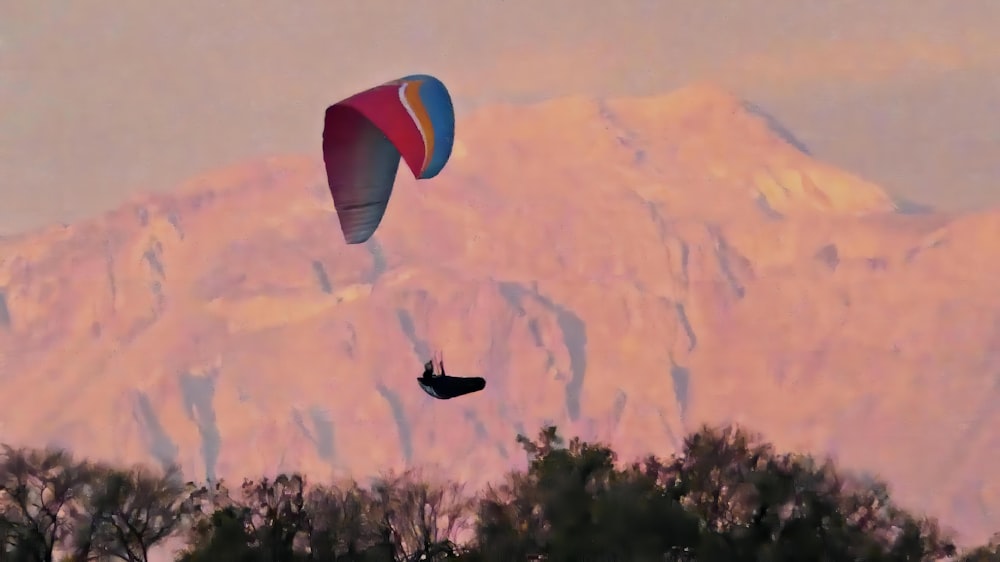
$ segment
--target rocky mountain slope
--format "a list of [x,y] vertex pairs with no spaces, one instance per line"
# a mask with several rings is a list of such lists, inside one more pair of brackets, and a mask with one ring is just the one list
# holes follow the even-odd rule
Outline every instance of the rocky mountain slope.
[[[431,463],[477,484],[522,461],[512,436],[554,421],[565,434],[608,440],[626,455],[672,451],[684,434],[703,422],[741,421],[782,447],[834,454],[845,466],[878,473],[890,481],[903,501],[940,517],[973,541],[1000,527],[1000,240],[1000,212],[963,216],[906,213],[879,187],[813,159],[805,148],[761,110],[709,85],[697,85],[662,97],[623,100],[561,99],[530,107],[494,106],[461,118],[453,162],[437,180],[417,183],[402,172],[386,217],[372,242],[350,248],[343,243],[318,157],[287,156],[247,163],[193,179],[170,195],[144,196],[93,220],[0,239],[0,378],[3,382],[0,441],[68,446],[82,454],[120,461],[177,462],[195,479],[303,469],[315,478]],[[444,349],[449,371],[487,377],[486,391],[464,399],[439,403],[421,393],[412,379],[434,349]]]

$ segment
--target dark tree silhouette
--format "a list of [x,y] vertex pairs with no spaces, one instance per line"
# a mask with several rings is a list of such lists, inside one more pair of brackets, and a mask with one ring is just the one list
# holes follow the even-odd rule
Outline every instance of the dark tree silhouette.
[[248,522],[249,514],[247,509],[234,505],[227,505],[214,511],[204,519],[199,521],[192,530],[190,538],[190,547],[177,559],[182,562],[254,562],[266,560],[261,554]]
[[372,487],[373,496],[381,527],[384,531],[392,548],[393,559],[399,562],[407,562],[419,560],[437,560],[456,556],[458,552],[457,540],[462,533],[471,531],[473,515],[472,502],[460,484],[425,480],[418,471],[407,471],[400,475],[390,474],[376,480]]
[[1000,562],[1000,532],[997,532],[987,544],[971,549],[961,557],[961,562]]
[[757,436],[730,426],[719,429],[704,427],[685,440],[683,451],[675,458],[669,471],[674,474],[685,505],[699,516],[713,534],[704,539],[700,557],[735,560],[784,559],[800,557],[811,560],[928,560],[954,555],[956,549],[932,520],[914,518],[890,502],[886,486],[879,482],[866,483],[839,474],[831,462],[818,463],[810,456],[777,453]]
[[0,499],[3,505],[3,519],[0,525],[5,541],[1,557],[14,561],[48,562],[53,560],[55,549],[69,541],[73,532],[72,522],[81,508],[81,502],[90,481],[93,469],[89,463],[76,461],[68,452],[57,449],[35,450],[21,448],[17,449],[4,445],[0,462]]
[[162,474],[139,465],[126,470],[106,468],[94,472],[91,494],[86,511],[86,520],[78,523],[77,543],[73,555],[79,560],[86,560],[92,554],[116,558],[129,562],[147,562],[151,548],[175,533],[182,518],[189,511],[184,493],[185,487],[178,466],[170,467]]
[[501,486],[489,487],[480,503],[477,539],[479,554],[484,560],[504,560],[538,558],[555,561],[586,560],[662,560],[666,555],[680,560],[689,556],[698,543],[699,531],[697,519],[685,511],[673,490],[660,485],[661,464],[652,458],[622,470],[615,468],[616,455],[609,447],[573,439],[566,448],[555,427],[542,428],[536,442],[521,435],[517,439],[529,457],[527,474],[512,473]]
[[307,509],[310,515],[308,532],[308,549],[310,560],[359,561],[374,557],[377,550],[390,557],[392,552],[386,553],[388,545],[381,545],[385,534],[376,523],[378,519],[374,511],[375,502],[370,491],[362,488],[354,481],[342,486],[322,486],[312,489],[307,496]]
[[177,559],[184,562],[402,562],[445,560],[484,562],[517,560],[576,561],[857,561],[876,562],[957,560],[961,562],[1000,561],[1000,534],[991,543],[959,553],[947,533],[934,520],[909,513],[895,504],[885,483],[837,471],[832,462],[777,451],[758,436],[736,427],[702,427],[686,439],[681,450],[669,458],[647,457],[624,465],[605,444],[563,440],[554,426],[546,426],[533,440],[519,434],[517,440],[527,455],[527,470],[514,471],[476,497],[465,494],[461,484],[423,477],[420,472],[388,473],[364,488],[355,482],[309,487],[298,474],[248,480],[232,492],[221,480],[208,486],[182,485],[177,468],[156,472],[137,465],[126,470],[77,460],[64,451],[4,448],[0,466],[0,562],[50,562],[61,551],[65,562],[106,561],[147,562],[151,549],[176,532],[186,534],[189,546]]
[[273,479],[244,480],[234,499],[222,482],[211,488],[201,488],[190,495],[192,513],[211,514],[207,517],[199,517],[194,532],[198,546],[188,551],[181,560],[193,561],[222,559],[220,553],[232,552],[233,560],[243,560],[245,556],[257,556],[264,560],[296,560],[296,539],[309,528],[308,514],[305,509],[305,480],[299,474],[287,475],[282,474]]
[[252,531],[257,538],[261,548],[274,560],[293,559],[296,539],[300,533],[308,529],[308,514],[305,509],[305,479],[299,474],[286,475],[282,474],[274,479],[245,480],[241,488],[241,503],[249,508]]

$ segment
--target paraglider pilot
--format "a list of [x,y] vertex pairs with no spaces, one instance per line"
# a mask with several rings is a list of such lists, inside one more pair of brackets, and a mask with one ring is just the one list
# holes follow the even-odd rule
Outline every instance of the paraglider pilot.
[[424,364],[424,370],[421,378],[426,379],[433,377],[442,376],[447,376],[443,365],[443,359],[438,360],[439,373],[435,373],[434,368],[434,361],[435,360],[431,359]]
[[435,376],[434,369],[433,360],[430,360],[424,364],[424,370],[421,378],[428,379]]
[[421,376],[417,378],[418,385],[429,395],[435,398],[445,400],[483,390],[485,386],[485,380],[480,377],[456,377],[446,375],[442,357],[438,361],[439,374],[435,372],[434,358],[424,363],[424,370]]

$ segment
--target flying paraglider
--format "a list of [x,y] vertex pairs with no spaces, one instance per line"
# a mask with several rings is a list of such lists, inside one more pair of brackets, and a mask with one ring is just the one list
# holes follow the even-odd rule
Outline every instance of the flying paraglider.
[[435,398],[445,400],[484,390],[486,384],[482,377],[456,377],[446,375],[442,358],[439,362],[440,373],[434,373],[433,359],[424,364],[424,370],[422,376],[417,378],[418,383],[425,393]]
[[358,93],[327,108],[323,133],[323,151],[328,183],[345,240],[349,245],[366,242],[377,229],[386,210],[401,159],[405,162],[417,180],[434,178],[447,164],[453,147],[455,121],[453,104],[448,90],[440,80],[428,75],[410,75]]
[[[449,160],[454,142],[455,115],[451,97],[445,85],[435,77],[420,74],[408,76],[376,86],[331,105],[326,109],[323,133],[323,154],[329,187],[345,240],[349,244],[360,244],[371,238],[383,219],[393,188],[400,162],[404,160],[417,180],[430,179],[439,174]],[[440,373],[434,373],[434,363],[432,359],[425,364],[423,375],[417,378],[418,384],[431,397],[446,400],[485,389],[485,380],[480,377],[456,377],[445,375],[443,361],[439,361]]]

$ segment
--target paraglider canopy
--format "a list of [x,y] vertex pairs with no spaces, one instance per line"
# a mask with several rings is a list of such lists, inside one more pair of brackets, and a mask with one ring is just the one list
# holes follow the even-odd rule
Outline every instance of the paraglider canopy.
[[442,82],[433,76],[417,74],[397,79],[356,94],[327,108],[323,134],[323,151],[328,183],[345,239],[348,244],[363,243],[371,237],[381,222],[391,195],[400,160],[404,160],[417,180],[434,178],[444,168],[450,157],[454,141],[455,116],[450,94]]

